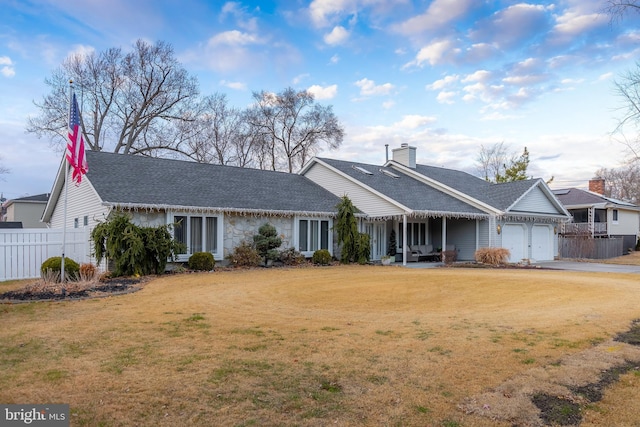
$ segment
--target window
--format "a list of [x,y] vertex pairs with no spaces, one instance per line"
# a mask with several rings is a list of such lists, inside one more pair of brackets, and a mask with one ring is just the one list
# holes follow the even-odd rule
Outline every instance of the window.
[[221,218],[206,216],[174,215],[173,219],[174,223],[174,238],[176,241],[184,244],[186,248],[185,254],[192,254],[196,252],[210,252],[215,254],[218,250],[218,239],[220,234],[218,228],[222,222]]
[[617,209],[613,209],[612,213],[612,217],[613,223],[618,223],[618,211]]
[[88,216],[84,216],[83,219],[83,224],[84,226],[88,226]]
[[[407,223],[407,246],[418,245],[422,245],[426,244],[426,223]],[[402,247],[404,242],[403,235],[403,228],[402,223],[400,223],[399,232],[399,247]]]
[[329,220],[320,220],[300,219],[298,222],[298,250],[301,252],[314,252],[319,249],[330,249],[330,225]]
[[75,218],[74,221],[74,228],[79,228],[79,218]]

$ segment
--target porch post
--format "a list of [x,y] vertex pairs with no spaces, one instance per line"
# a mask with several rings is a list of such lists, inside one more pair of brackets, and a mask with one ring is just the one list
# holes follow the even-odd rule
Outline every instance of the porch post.
[[442,251],[445,251],[446,249],[446,234],[447,220],[445,216],[443,216],[442,219]]
[[402,252],[403,266],[406,266],[407,260],[407,218],[406,214],[403,214],[403,234],[402,232],[403,239]]

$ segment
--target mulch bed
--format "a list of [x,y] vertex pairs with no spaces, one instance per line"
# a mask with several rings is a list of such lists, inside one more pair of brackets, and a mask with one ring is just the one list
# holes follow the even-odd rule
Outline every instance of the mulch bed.
[[35,283],[16,290],[8,291],[0,294],[0,302],[4,303],[21,302],[44,301],[76,300],[124,294],[134,292],[141,289],[148,280],[148,278],[115,278],[111,279],[104,279],[98,282],[81,286],[74,282],[70,282],[65,286],[61,284],[47,284],[47,285]]

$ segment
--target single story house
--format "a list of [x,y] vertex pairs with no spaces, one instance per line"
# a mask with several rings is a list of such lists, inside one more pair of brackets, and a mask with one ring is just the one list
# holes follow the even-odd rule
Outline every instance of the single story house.
[[[393,157],[382,166],[314,157],[300,173],[337,195],[347,195],[358,209],[365,215],[364,230],[370,234],[372,242],[372,259],[378,259],[387,253],[390,234],[393,229],[397,237],[397,251],[402,254],[405,262],[421,249],[431,250],[452,249],[456,251],[458,260],[473,260],[476,249],[484,247],[504,247],[510,251],[510,262],[553,260],[558,254],[558,225],[569,220],[570,216],[543,180],[535,179],[499,184],[491,183],[462,171],[416,164],[416,147],[404,144],[392,151]],[[405,237],[408,250],[403,252]]]
[[[109,217],[113,211],[131,212],[135,223],[146,226],[178,224],[174,230],[175,238],[187,245],[187,253],[178,256],[178,261],[186,261],[193,252],[210,251],[219,262],[244,240],[251,240],[262,224],[269,223],[275,226],[283,241],[282,249],[294,247],[309,257],[318,249],[327,249],[333,253],[333,223],[339,198],[301,175],[253,169],[103,152],[88,151],[86,155],[89,169],[79,186],[67,185],[67,227],[74,228],[85,226],[92,228]],[[64,179],[62,165],[56,178],[49,203],[44,211],[43,220],[52,227],[64,227]]]
[[623,238],[623,249],[635,247],[640,235],[640,206],[627,202],[604,196],[605,180],[601,178],[595,178],[589,181],[589,191],[576,188],[558,189],[552,191],[572,216],[572,221],[564,225],[561,230],[561,234],[567,236],[587,236],[593,238]]
[[[244,240],[251,239],[261,225],[268,222],[274,225],[283,239],[283,248],[294,247],[308,257],[322,247],[337,256],[333,225],[340,197],[347,195],[359,211],[360,230],[370,235],[372,260],[378,260],[388,252],[391,230],[396,233],[396,249],[403,262],[418,260],[418,250],[437,254],[444,249],[454,250],[459,260],[473,260],[476,249],[484,247],[506,247],[511,253],[511,262],[553,260],[558,254],[557,226],[571,217],[542,180],[537,179],[501,184],[493,184],[464,172],[416,164],[416,148],[405,144],[393,151],[393,158],[380,166],[323,158],[313,158],[299,174],[294,174],[148,157],[87,151],[88,172],[79,186],[67,185],[67,227],[94,226],[115,211],[131,212],[135,222],[142,225],[179,224],[173,234],[189,248],[178,260],[186,260],[192,252],[209,251],[220,261]],[[62,227],[64,223],[64,173],[61,165],[42,219],[52,227]]]

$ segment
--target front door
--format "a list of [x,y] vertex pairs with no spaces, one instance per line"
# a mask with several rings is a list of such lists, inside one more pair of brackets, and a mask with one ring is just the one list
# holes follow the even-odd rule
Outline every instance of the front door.
[[379,260],[382,256],[386,255],[386,223],[365,223],[365,233],[370,236],[370,256],[371,260]]

